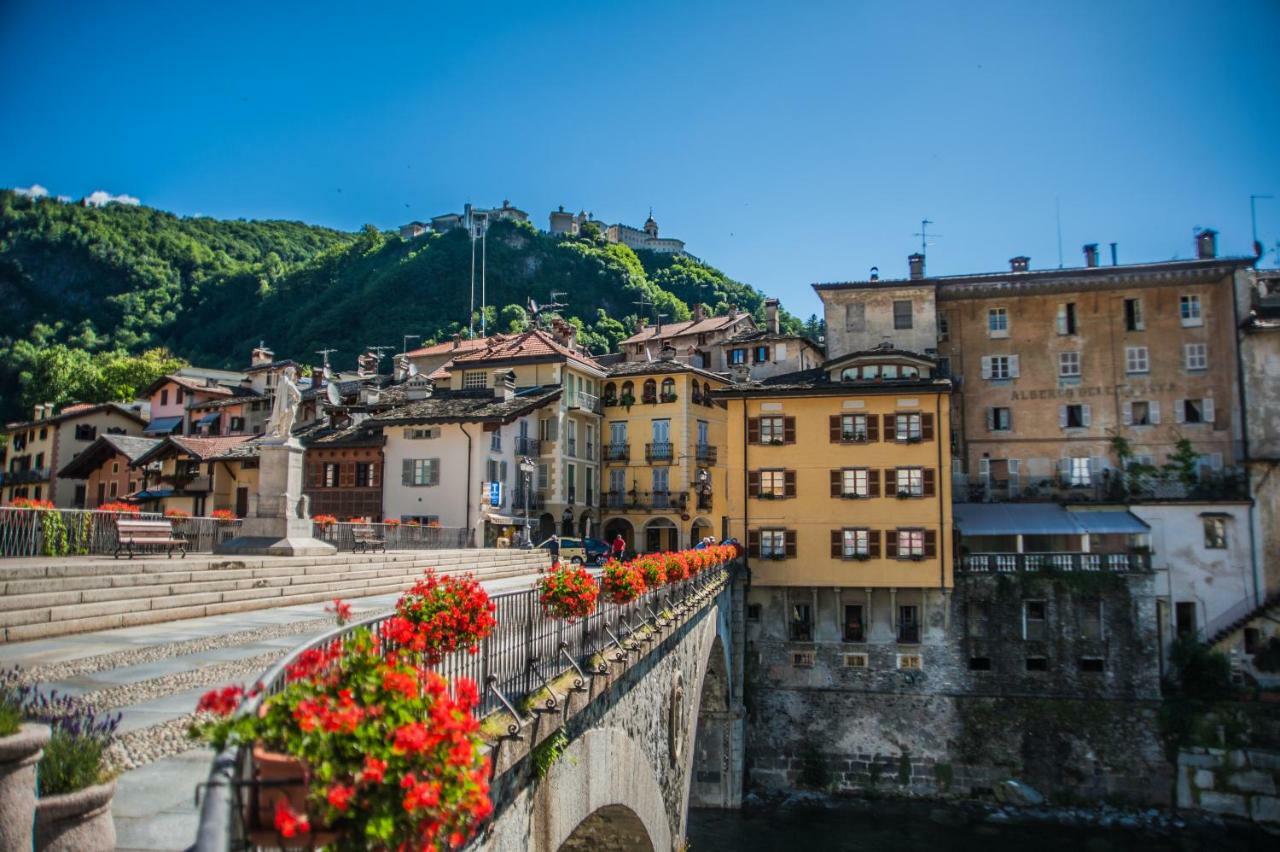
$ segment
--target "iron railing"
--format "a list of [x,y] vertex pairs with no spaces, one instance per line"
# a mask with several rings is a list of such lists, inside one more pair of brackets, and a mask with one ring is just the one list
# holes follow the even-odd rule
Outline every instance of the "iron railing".
[[[44,556],[111,555],[117,550],[116,522],[120,513],[75,509],[32,509],[0,506],[0,558]],[[207,517],[171,518],[175,534],[188,540],[187,552],[212,553],[215,544],[235,537],[240,525],[238,520],[229,521]],[[148,520],[161,520],[165,517],[158,513],[141,513],[124,517]],[[46,515],[57,515],[60,523],[46,521]],[[65,547],[61,541],[61,531],[65,531]]]
[[646,444],[646,460],[650,462],[660,461],[669,462],[673,460],[673,444],[669,442],[656,442]]
[[1139,552],[1112,553],[1047,552],[1043,553],[975,553],[963,554],[961,562],[962,570],[973,573],[1067,572],[1149,572],[1151,568],[1151,553]]
[[630,456],[630,451],[628,443],[607,443],[604,448],[604,456],[606,461],[628,461]]
[[536,456],[540,454],[540,439],[523,436],[518,436],[516,439],[515,450],[517,455],[532,456]]
[[[628,641],[644,647],[646,627],[653,631],[662,624],[665,612],[695,611],[707,605],[728,583],[730,571],[726,564],[676,584],[648,592],[630,604],[612,604],[603,598],[595,613],[573,624],[545,615],[536,588],[495,595],[489,599],[495,604],[496,627],[473,654],[464,651],[451,654],[435,669],[452,683],[459,677],[473,679],[483,692],[476,713],[480,719],[505,707],[504,700],[519,708],[550,682],[572,670],[584,673],[599,672],[612,654],[628,655]],[[243,792],[252,785],[253,772],[251,748],[230,745],[215,756],[204,790],[195,852],[223,852],[248,848]],[[383,650],[396,649],[384,627],[392,611],[333,629],[292,651],[259,678],[238,713],[257,714],[264,700],[284,690],[287,670],[303,653],[313,649],[328,650],[344,642],[356,630],[367,627],[379,635]],[[521,712],[531,715],[534,704]]]
[[703,462],[713,465],[717,464],[717,447],[706,444],[695,444],[695,458],[697,462]]
[[51,468],[31,468],[30,469],[0,472],[0,485],[18,485],[48,481],[51,477]]
[[601,493],[601,507],[611,509],[624,511],[681,510],[687,506],[689,495],[685,492],[661,491],[652,492],[632,491],[623,492],[609,491]]
[[1087,481],[1076,481],[1060,476],[1036,477],[1021,475],[1002,478],[983,477],[960,473],[952,473],[953,498],[954,502],[1086,502],[1139,503],[1150,500],[1165,501],[1187,500],[1192,501],[1249,500],[1247,476],[1235,467],[1218,471],[1203,471],[1190,483],[1173,476],[1124,476],[1111,469],[1091,475]]
[[314,524],[314,534],[316,538],[334,545],[340,551],[353,550],[356,544],[355,529],[371,529],[383,542],[387,550],[418,550],[461,549],[474,546],[472,530],[468,528],[457,528],[403,523],[398,524],[347,522],[340,522],[327,525]]

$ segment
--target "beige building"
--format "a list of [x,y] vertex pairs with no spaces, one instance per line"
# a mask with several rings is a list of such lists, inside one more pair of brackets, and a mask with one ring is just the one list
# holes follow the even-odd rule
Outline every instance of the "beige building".
[[660,358],[664,347],[673,347],[678,358],[696,366],[706,369],[718,369],[718,346],[725,340],[731,337],[760,330],[750,314],[733,309],[727,315],[709,316],[704,305],[695,304],[689,321],[639,326],[632,335],[619,343],[620,352],[627,362],[651,362]]
[[633,249],[647,250],[662,253],[684,254],[685,241],[673,238],[660,238],[658,225],[651,212],[643,226],[639,229],[620,223],[609,225],[605,230],[605,235],[609,242],[624,244]]

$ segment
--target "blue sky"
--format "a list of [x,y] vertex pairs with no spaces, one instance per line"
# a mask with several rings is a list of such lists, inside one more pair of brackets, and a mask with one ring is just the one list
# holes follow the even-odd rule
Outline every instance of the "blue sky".
[[1001,269],[1012,255],[1029,254],[1033,267],[1058,266],[1055,198],[1060,206],[1064,263],[1079,266],[1081,243],[1118,241],[1121,262],[1189,256],[1195,226],[1217,227],[1223,253],[1250,252],[1249,194],[1278,195],[1258,203],[1260,238],[1272,249],[1280,239],[1280,2],[862,3],[404,3],[358,14],[351,3],[54,3],[0,0],[0,186],[44,185],[54,194],[124,193],[176,213],[252,218],[285,217],[354,230],[367,221],[388,229],[408,220],[509,198],[545,228],[547,212],[559,204],[639,225],[652,205],[664,235],[685,238],[691,251],[807,314],[818,307],[810,282],[863,278],[874,264],[885,277],[903,275],[923,216],[941,236],[929,250],[929,272],[943,274]]

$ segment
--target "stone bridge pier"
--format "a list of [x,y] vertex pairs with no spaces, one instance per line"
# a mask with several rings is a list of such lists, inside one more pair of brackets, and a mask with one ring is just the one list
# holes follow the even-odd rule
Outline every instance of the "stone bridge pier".
[[[744,596],[740,569],[735,567],[722,586],[651,634],[624,641],[631,649],[606,651],[607,671],[588,672],[580,690],[557,691],[558,707],[538,711],[521,725],[519,738],[506,737],[493,748],[495,816],[489,828],[471,847],[498,852],[535,852],[635,850],[670,852],[682,846],[690,806],[738,808],[743,784],[744,713],[742,700]],[[536,764],[554,760],[541,778]]]

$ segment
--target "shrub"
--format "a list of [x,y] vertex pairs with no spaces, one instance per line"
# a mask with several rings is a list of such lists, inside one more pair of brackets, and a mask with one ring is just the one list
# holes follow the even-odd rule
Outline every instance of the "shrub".
[[337,524],[338,520],[335,516],[328,514],[321,514],[319,515],[315,515],[312,519],[314,524],[318,526],[322,529],[327,529]]
[[1178,638],[1173,644],[1170,657],[1172,674],[1184,695],[1193,699],[1214,700],[1227,697],[1234,691],[1230,678],[1230,663],[1226,656],[1205,646],[1192,635],[1187,635]]
[[50,726],[50,740],[44,747],[37,771],[39,796],[45,797],[73,792],[106,781],[110,775],[103,759],[121,721],[121,714],[100,714],[96,709],[73,698],[51,691],[47,693],[37,687],[19,685],[20,673],[16,667],[0,676],[0,691],[7,695],[6,704],[18,706],[23,718]]
[[22,720],[22,703],[21,696],[18,690],[18,668],[4,670],[0,670],[0,737],[10,736],[18,731]]

